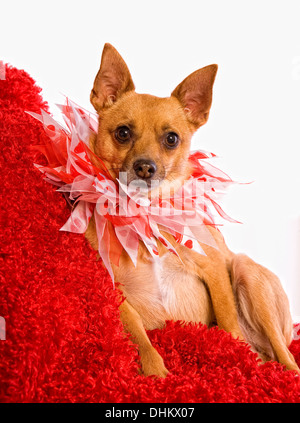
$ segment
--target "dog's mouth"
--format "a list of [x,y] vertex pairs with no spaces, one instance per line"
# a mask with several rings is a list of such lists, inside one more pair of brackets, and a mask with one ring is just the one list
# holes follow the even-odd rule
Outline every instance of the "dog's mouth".
[[162,166],[158,167],[154,161],[148,160],[137,160],[128,170],[128,166],[122,166],[119,172],[118,178],[120,182],[130,188],[132,191],[149,192],[155,190],[162,184],[166,177],[166,173],[164,168]]
[[136,201],[142,205],[145,199],[145,205],[149,199],[151,201],[157,198],[172,198],[175,194],[177,190],[181,187],[184,182],[181,178],[168,178],[168,176],[161,178],[154,178],[150,180],[145,180],[141,179],[128,175],[128,172],[120,172],[119,175],[118,182],[121,188],[128,196]]
[[133,175],[128,172],[120,171],[117,179],[119,183],[122,187],[126,187],[126,190],[130,193],[143,196],[147,196],[152,193],[157,192],[162,185],[166,178],[157,177],[149,178],[143,179],[145,178],[139,178],[135,175]]

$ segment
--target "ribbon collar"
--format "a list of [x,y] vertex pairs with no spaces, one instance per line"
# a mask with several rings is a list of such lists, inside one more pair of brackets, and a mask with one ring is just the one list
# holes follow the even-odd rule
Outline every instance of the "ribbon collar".
[[200,243],[218,248],[206,225],[217,227],[219,218],[234,222],[221,208],[216,200],[220,193],[234,182],[223,172],[206,161],[216,155],[200,150],[188,156],[193,170],[191,176],[171,198],[149,198],[139,192],[133,191],[119,178],[116,182],[111,176],[103,161],[97,156],[97,166],[93,165],[91,158],[96,155],[89,149],[89,139],[92,133],[97,133],[99,118],[67,99],[65,105],[59,105],[66,127],[62,126],[42,109],[40,114],[27,112],[44,125],[43,144],[34,147],[46,157],[47,165],[34,164],[44,174],[47,181],[58,187],[58,191],[68,195],[74,203],[70,217],[60,230],[84,234],[94,213],[98,244],[98,251],[113,280],[112,264],[118,266],[121,255],[124,249],[136,267],[139,243],[143,243],[154,260],[159,260],[157,241],[161,242],[169,251],[177,255],[178,253],[163,235],[161,230],[172,235],[179,244],[205,255]]

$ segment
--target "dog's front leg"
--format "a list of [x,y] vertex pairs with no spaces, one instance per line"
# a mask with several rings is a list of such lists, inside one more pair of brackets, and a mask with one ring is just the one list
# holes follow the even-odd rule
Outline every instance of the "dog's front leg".
[[234,338],[244,339],[241,329],[238,322],[238,315],[229,275],[225,266],[216,263],[212,266],[209,266],[204,273],[200,275],[201,279],[205,282],[209,290],[212,302],[214,312],[217,322],[219,328],[231,333]]
[[139,353],[141,358],[142,372],[146,376],[154,375],[160,377],[166,377],[168,371],[165,366],[162,358],[157,351],[151,344],[144,327],[140,316],[138,312],[125,300],[120,306],[121,316],[121,320],[123,324],[125,329],[131,334],[133,342],[137,344],[139,348]]
[[189,273],[197,275],[202,282],[204,282],[209,292],[212,303],[213,311],[217,321],[218,327],[226,331],[231,333],[233,337],[243,340],[244,338],[238,320],[238,316],[237,309],[231,283],[230,274],[230,269],[228,269],[228,262],[231,256],[230,252],[225,245],[222,235],[216,230],[212,228],[208,228],[218,244],[218,249],[201,244],[206,255],[199,254],[197,252],[178,245],[168,233],[162,231],[163,234],[173,246],[175,249],[179,249],[179,255],[182,259],[184,266]]

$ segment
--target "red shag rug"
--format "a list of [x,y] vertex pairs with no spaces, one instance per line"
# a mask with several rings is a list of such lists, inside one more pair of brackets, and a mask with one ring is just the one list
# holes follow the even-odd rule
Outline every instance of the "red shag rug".
[[[300,378],[273,361],[258,367],[255,354],[250,351],[248,346],[232,339],[231,335],[215,328],[209,330],[201,325],[180,326],[178,322],[168,322],[165,329],[148,332],[151,340],[161,354],[170,373],[165,380],[138,375],[138,354],[136,348],[123,333],[119,317],[118,301],[109,276],[96,258],[96,254],[81,235],[58,231],[69,216],[69,210],[63,197],[49,184],[42,179],[42,175],[33,166],[35,155],[29,147],[40,143],[43,130],[38,122],[23,111],[28,110],[36,112],[47,108],[34,81],[26,72],[6,66],[6,80],[0,80],[1,197],[0,284],[0,315],[6,319],[6,340],[0,340],[0,402],[300,402]],[[290,348],[300,365],[300,341],[294,341]]]

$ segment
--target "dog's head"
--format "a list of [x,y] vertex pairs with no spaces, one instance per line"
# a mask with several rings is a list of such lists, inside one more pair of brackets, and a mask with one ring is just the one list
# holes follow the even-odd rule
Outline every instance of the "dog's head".
[[126,64],[114,47],[109,44],[105,44],[102,56],[100,68],[96,76],[91,94],[91,102],[99,115],[99,128],[97,136],[92,142],[92,149],[105,163],[113,177],[117,178],[120,172],[127,172],[127,183],[134,181],[144,181],[148,187],[159,185],[170,188],[178,186],[188,177],[189,169],[188,159],[191,137],[198,128],[207,122],[212,101],[212,90],[218,65],[211,65],[196,71],[189,76],[175,88],[170,97],[161,98],[150,95],[136,93],[134,84]]

